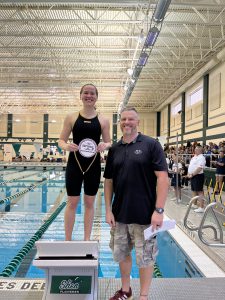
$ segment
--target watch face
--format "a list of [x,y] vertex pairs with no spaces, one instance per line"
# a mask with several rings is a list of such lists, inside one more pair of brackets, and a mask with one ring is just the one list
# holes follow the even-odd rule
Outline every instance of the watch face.
[[155,208],[156,211],[160,214],[162,214],[164,211],[164,209],[162,208]]

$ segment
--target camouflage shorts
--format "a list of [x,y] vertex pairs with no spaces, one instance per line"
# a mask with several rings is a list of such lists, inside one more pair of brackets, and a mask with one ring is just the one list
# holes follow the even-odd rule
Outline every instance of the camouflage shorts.
[[112,249],[114,260],[117,262],[123,261],[130,253],[134,246],[136,253],[136,258],[137,264],[139,268],[151,266],[154,264],[158,251],[156,237],[149,240],[144,240],[144,230],[150,226],[148,225],[129,224],[129,225],[116,222],[116,227],[112,228],[110,234],[111,234],[110,247]]

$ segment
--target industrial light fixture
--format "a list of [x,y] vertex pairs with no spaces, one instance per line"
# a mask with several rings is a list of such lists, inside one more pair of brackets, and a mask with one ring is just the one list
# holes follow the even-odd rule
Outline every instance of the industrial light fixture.
[[127,72],[131,77],[133,73],[133,69],[129,68],[128,67]]
[[147,35],[144,45],[144,47],[148,48],[149,47],[153,46],[155,43],[160,31],[159,30],[158,28],[154,26],[152,29],[151,27]]
[[[161,31],[157,28],[159,27],[159,23],[163,21],[164,18],[168,8],[171,2],[171,0],[158,0],[157,4],[152,17],[152,21],[154,25],[152,28],[150,28],[146,37],[145,42],[135,67],[127,70],[128,74],[131,76],[130,81],[131,82],[126,83],[124,87],[125,93],[123,101],[123,106],[126,106],[128,102],[137,81],[143,68],[146,64],[151,53],[152,48],[154,45],[160,32]],[[139,44],[143,38],[143,30],[142,30],[138,42],[139,40]],[[119,113],[121,110],[119,106],[118,113],[118,120],[119,118]]]
[[145,37],[144,36],[143,29],[142,29],[140,34],[137,38],[138,43],[142,43],[143,42]]
[[133,77],[137,79],[139,76],[141,72],[142,68],[137,66],[134,68]]
[[148,55],[146,52],[142,52],[140,55],[138,62],[137,61],[137,66],[145,66],[145,65],[147,61],[149,56]]
[[153,19],[156,22],[161,22],[164,18],[168,8],[171,2],[171,0],[159,0],[157,4],[157,6],[154,12]]

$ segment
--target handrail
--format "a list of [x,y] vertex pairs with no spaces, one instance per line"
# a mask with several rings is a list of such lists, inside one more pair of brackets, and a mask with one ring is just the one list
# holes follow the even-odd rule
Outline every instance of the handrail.
[[[225,247],[225,243],[223,241],[223,230],[220,224],[213,208],[215,207],[213,206],[218,206],[218,205],[223,208],[224,208],[224,205],[222,203],[218,202],[216,202],[209,204],[205,209],[204,214],[201,221],[199,226],[198,233],[199,238],[205,245],[213,247]],[[207,215],[210,210],[218,226],[219,234],[220,232],[220,237],[219,239],[220,243],[210,243],[206,241],[203,237],[203,234],[202,229],[205,228],[204,223],[206,219]]]
[[[191,231],[198,231],[198,235],[200,240],[205,244],[209,246],[221,247],[225,247],[225,245],[223,242],[223,231],[214,210],[213,209],[214,206],[219,205],[223,207],[221,208],[225,208],[223,204],[219,202],[214,202],[207,205],[204,212],[202,219],[199,225],[200,226],[194,226],[190,227],[188,224],[188,217],[193,203],[201,197],[199,196],[195,196],[190,200],[189,205],[184,218],[184,227]],[[220,241],[220,243],[209,243],[203,238],[203,234],[202,230],[207,228],[212,229],[214,234],[214,240],[218,240]],[[217,230],[213,225],[204,225],[205,219],[210,209],[211,211],[213,216],[218,226],[220,235],[220,238],[218,239]],[[202,200],[206,201],[206,198]]]
[[[194,226],[196,227],[190,227],[188,224],[188,218],[191,208],[192,204],[197,201],[200,197],[201,196],[196,196],[194,197],[190,200],[189,205],[184,218],[184,226],[191,231],[195,231],[199,229],[199,225],[198,227]],[[211,225],[207,225],[203,227],[206,228],[210,228],[215,231],[214,232],[215,238],[217,238],[217,232],[215,228]],[[207,200],[203,198],[202,198],[201,199],[205,201]]]

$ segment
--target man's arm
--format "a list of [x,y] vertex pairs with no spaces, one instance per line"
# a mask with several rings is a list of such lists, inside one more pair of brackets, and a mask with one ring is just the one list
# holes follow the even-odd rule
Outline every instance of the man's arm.
[[203,169],[203,167],[197,167],[193,173],[189,173],[188,176],[190,178],[194,177],[194,176],[199,174]]
[[[157,178],[157,196],[155,208],[164,208],[168,193],[169,182],[168,177],[168,173],[165,171],[155,171],[155,174]],[[159,214],[158,212],[154,211],[154,212],[151,219],[151,225],[153,226],[153,230],[155,230],[157,226],[158,228],[162,226],[163,220],[163,214]]]
[[111,205],[113,194],[113,183],[112,179],[109,179],[105,178],[104,185],[104,194],[105,200],[106,218],[106,222],[112,227],[116,226],[115,225],[115,221],[114,216],[111,209]]

